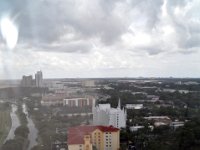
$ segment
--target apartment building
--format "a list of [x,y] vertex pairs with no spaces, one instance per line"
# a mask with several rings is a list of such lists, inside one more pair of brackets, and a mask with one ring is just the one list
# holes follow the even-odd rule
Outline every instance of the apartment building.
[[119,129],[112,126],[78,126],[76,127],[72,127],[68,129],[68,149],[71,150],[91,150],[95,149],[100,150],[119,150],[120,146],[120,134]]

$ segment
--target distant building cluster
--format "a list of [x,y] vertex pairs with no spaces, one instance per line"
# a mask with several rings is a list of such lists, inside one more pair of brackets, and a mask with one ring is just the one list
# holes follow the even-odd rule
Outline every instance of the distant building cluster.
[[24,87],[43,87],[43,76],[42,71],[37,71],[37,73],[35,75],[35,79],[33,79],[32,75],[28,75],[28,76],[23,75],[21,82],[21,86]]
[[120,148],[120,143],[119,139],[120,135],[119,129],[112,126],[79,126],[75,127],[72,127],[68,129],[68,142],[67,140],[69,150],[95,150],[93,149],[102,150],[119,150]]
[[111,108],[111,104],[100,104],[97,106],[95,106],[96,102],[96,98],[95,95],[90,94],[92,90],[96,88],[94,80],[85,80],[75,81],[61,80],[55,81],[48,80],[43,81],[43,75],[41,71],[38,71],[35,75],[35,79],[31,76],[23,76],[21,83],[21,87],[46,87],[50,90],[46,93],[41,93],[41,106],[66,106],[57,108],[53,115],[57,115],[64,116],[73,117],[77,115],[82,116],[91,116],[93,113],[93,121],[94,125],[84,125],[87,123],[82,122],[83,126],[71,127],[67,129],[67,144],[69,150],[96,150],[94,149],[103,150],[120,150],[120,128],[126,127],[126,118],[127,114],[125,108],[121,109],[121,103],[119,99],[118,108]]
[[126,127],[126,123],[127,113],[125,109],[121,109],[121,105],[120,100],[119,100],[117,108],[111,108],[110,104],[99,104],[99,105],[94,107],[93,110],[93,124],[96,125],[104,125],[108,126],[111,125],[118,128],[124,128]]

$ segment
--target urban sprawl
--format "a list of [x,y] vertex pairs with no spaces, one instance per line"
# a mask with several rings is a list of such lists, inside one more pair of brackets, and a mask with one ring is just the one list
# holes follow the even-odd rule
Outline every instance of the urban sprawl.
[[88,78],[44,79],[42,71],[37,71],[34,76],[30,75],[24,75],[21,80],[1,80],[0,83],[0,145],[0,150],[169,150],[198,150],[200,146],[200,79],[188,78],[113,78]]

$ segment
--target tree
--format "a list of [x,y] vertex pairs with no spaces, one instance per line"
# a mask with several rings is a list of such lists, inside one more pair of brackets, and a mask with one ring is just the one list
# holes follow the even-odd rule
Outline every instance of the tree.
[[2,146],[1,150],[22,150],[23,149],[24,139],[20,137],[10,140],[6,141],[6,143]]
[[16,129],[14,133],[16,135],[14,136],[19,136],[25,138],[27,138],[29,133],[29,130],[27,126],[22,125],[20,126]]

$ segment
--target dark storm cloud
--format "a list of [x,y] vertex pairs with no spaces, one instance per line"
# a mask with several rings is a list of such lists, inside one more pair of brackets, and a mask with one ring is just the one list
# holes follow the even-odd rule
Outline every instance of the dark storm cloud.
[[63,14],[62,10],[59,9],[59,4],[56,8],[56,3],[50,3],[46,1],[30,1],[24,7],[20,13],[19,19],[18,20],[20,28],[20,35],[23,41],[24,40],[32,40],[40,42],[50,43],[54,41],[58,40],[58,38],[64,34],[63,29],[64,25]]
[[7,1],[5,0],[1,2],[1,6],[5,6],[5,9],[1,9],[1,12],[11,14],[12,17],[18,14],[16,21],[18,25],[19,29],[19,42],[26,42],[32,44],[32,42],[45,43],[50,43],[59,40],[61,36],[69,32],[64,30],[64,26],[69,26],[75,30],[77,35],[81,38],[99,38],[104,44],[109,45],[114,43],[124,32],[125,28],[122,22],[114,15],[111,12],[115,5],[115,1],[95,1],[90,3],[82,4],[82,1],[69,1],[61,0],[57,1],[53,0],[40,0],[34,1],[20,0],[16,0],[13,4],[11,0]]

